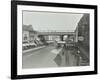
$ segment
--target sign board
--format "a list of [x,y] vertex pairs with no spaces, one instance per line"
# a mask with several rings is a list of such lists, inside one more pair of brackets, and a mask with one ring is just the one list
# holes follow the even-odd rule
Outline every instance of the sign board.
[[84,37],[83,36],[79,36],[78,39],[79,41],[83,41],[84,39]]

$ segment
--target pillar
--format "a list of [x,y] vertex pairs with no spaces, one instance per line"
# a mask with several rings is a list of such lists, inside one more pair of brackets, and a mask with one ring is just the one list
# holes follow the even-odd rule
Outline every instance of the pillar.
[[65,35],[60,35],[60,40],[63,41],[63,36]]

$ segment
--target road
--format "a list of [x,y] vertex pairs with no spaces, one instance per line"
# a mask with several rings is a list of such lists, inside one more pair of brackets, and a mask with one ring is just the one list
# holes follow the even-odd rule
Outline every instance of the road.
[[[25,68],[43,68],[54,67],[58,67],[59,66],[60,67],[65,66],[63,67],[68,66],[75,66],[76,60],[76,59],[75,55],[71,54],[71,52],[69,51],[66,52],[65,50],[65,54],[63,54],[61,53],[62,49],[54,49],[56,48],[52,46],[48,46],[46,47],[45,47],[41,49],[35,51],[31,51],[23,54],[22,59],[22,67]],[[58,54],[60,54],[60,58],[59,56],[57,57]]]
[[54,58],[55,58],[57,54],[53,53],[52,50],[54,50],[54,47],[50,46],[43,48],[39,50],[28,52],[23,54],[22,60],[22,64],[23,68],[36,68],[49,67],[57,67],[57,65],[54,60]]

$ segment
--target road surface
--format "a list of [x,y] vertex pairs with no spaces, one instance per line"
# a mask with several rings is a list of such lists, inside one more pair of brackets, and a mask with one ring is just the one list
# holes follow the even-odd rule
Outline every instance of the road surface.
[[[22,59],[22,67],[26,69],[27,68],[44,68],[55,67],[59,67],[57,66],[61,67],[64,66],[62,67],[69,66],[74,66],[75,64],[76,59],[73,54],[70,53],[70,51],[68,51],[64,54],[61,53],[62,49],[54,49],[56,48],[52,46],[48,46],[46,47],[45,47],[35,51],[30,51],[26,53],[23,54]],[[60,52],[60,57],[58,56],[57,58],[57,56]]]
[[56,54],[53,52],[54,48],[55,47],[49,46],[35,51],[28,52],[23,54],[22,60],[22,64],[23,68],[36,68],[49,67],[57,67],[57,64],[55,63],[54,58],[55,58],[57,54]]

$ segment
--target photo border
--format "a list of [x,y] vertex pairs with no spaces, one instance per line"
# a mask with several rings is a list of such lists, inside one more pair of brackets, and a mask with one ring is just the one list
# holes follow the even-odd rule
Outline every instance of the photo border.
[[[11,78],[14,79],[20,79],[31,78],[35,78],[50,77],[56,77],[65,76],[69,76],[84,75],[97,74],[97,6],[95,5],[89,5],[77,4],[73,4],[57,3],[41,2],[25,1],[11,1]],[[17,5],[25,5],[42,6],[55,7],[70,8],[74,8],[89,9],[94,9],[94,54],[95,52],[94,57],[94,71],[88,71],[72,72],[56,73],[39,74],[36,74],[32,75],[34,74],[22,75],[17,75]]]

